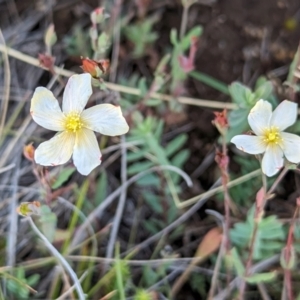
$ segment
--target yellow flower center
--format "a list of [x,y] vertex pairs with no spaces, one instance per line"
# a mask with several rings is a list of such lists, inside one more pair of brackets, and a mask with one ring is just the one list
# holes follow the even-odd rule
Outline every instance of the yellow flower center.
[[274,126],[270,126],[272,127],[266,129],[265,132],[264,137],[264,141],[268,144],[276,145],[281,144],[282,140],[280,133],[279,128]]
[[66,130],[70,132],[74,132],[74,133],[78,131],[82,128],[83,124],[82,120],[81,122],[80,114],[76,112],[70,112],[66,117],[65,126]]

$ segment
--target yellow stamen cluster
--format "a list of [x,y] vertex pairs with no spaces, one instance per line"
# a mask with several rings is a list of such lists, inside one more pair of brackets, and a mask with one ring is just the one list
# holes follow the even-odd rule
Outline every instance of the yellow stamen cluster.
[[74,132],[74,133],[78,131],[82,128],[83,124],[80,117],[80,114],[76,112],[70,112],[66,117],[65,126],[66,130],[70,132]]
[[266,144],[271,144],[276,145],[281,144],[282,140],[280,133],[279,128],[274,126],[270,126],[272,127],[266,129],[265,131],[264,138],[264,142],[268,143]]

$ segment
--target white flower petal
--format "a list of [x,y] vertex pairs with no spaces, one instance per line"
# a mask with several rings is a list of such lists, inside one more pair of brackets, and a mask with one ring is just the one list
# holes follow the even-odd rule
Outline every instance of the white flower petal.
[[241,150],[250,154],[260,154],[266,151],[266,145],[261,137],[246,135],[237,135],[231,139],[231,142],[235,144],[237,148]]
[[81,113],[86,105],[92,93],[91,79],[91,75],[87,73],[83,74],[77,75],[72,75],[69,79],[64,91],[63,98],[63,103],[62,105],[64,113],[74,112]]
[[71,157],[73,150],[75,142],[75,134],[65,131],[55,135],[53,138],[48,141],[41,143],[35,151],[34,157],[37,164],[45,166],[53,166],[63,164],[67,162]]
[[73,158],[74,164],[79,172],[83,175],[88,175],[93,169],[101,164],[101,154],[97,140],[94,132],[88,129],[84,128],[78,132],[76,136],[76,141],[73,154]]
[[265,130],[269,125],[269,122],[271,118],[272,114],[272,108],[271,104],[267,101],[263,100],[259,100],[256,104],[251,110],[248,116],[248,121],[250,126],[256,135],[261,136],[264,134]]
[[281,137],[283,138],[283,142],[282,149],[287,160],[293,163],[299,163],[300,161],[300,137],[294,134],[283,132],[281,132]]
[[262,160],[262,169],[263,173],[270,177],[276,174],[283,166],[284,159],[283,158],[283,153],[282,149],[278,146],[270,145],[267,148]]
[[125,119],[122,114],[120,106],[116,106],[109,104],[101,104],[87,109],[82,112],[81,116],[84,126],[85,127],[94,131],[100,132],[102,134],[112,136],[121,135],[127,133],[129,129],[128,125]]
[[65,117],[60,108],[58,102],[51,91],[46,88],[42,87],[37,87],[35,91],[31,100],[30,112],[35,122],[41,126],[47,129],[55,131],[60,131],[64,130],[64,121]]
[[274,126],[278,127],[280,131],[284,130],[295,123],[297,118],[297,104],[293,102],[286,100],[284,100],[284,101],[280,103],[274,111],[271,118],[270,125],[270,126]]

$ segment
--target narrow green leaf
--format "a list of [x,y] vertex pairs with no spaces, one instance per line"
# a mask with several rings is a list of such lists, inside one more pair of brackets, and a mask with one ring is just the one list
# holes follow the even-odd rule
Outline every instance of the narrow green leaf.
[[170,40],[171,42],[174,46],[178,43],[177,38],[177,30],[173,28],[172,30],[171,28],[170,36]]
[[250,94],[252,94],[251,90],[247,87],[239,82],[233,82],[229,87],[229,91],[233,102],[245,108],[245,107],[249,107],[248,98]]
[[264,273],[254,274],[249,277],[245,277],[245,279],[248,283],[253,284],[255,284],[260,283],[273,281],[276,277],[277,274],[276,271],[272,271],[274,272],[268,272]]
[[156,174],[149,174],[145,176],[144,176],[140,179],[137,182],[138,185],[145,186],[153,186],[159,188],[161,184],[160,180]]
[[[172,165],[173,165],[179,168],[182,168],[183,164],[186,162],[190,155],[190,151],[187,149],[183,149],[174,156],[171,160]],[[178,175],[179,176],[178,174],[174,174],[174,175]]]
[[167,157],[173,156],[172,155],[176,152],[180,150],[180,149],[184,144],[187,140],[188,136],[185,134],[181,134],[175,138],[171,141],[169,142],[165,148],[165,153]]
[[237,248],[233,248],[232,250],[231,248],[230,255],[231,261],[236,270],[236,271],[239,276],[243,276],[243,275],[245,272],[245,268],[236,249]]
[[146,161],[142,162],[139,162],[135,163],[128,167],[127,172],[130,175],[136,174],[137,173],[142,172],[154,166],[154,163],[150,161]]
[[127,160],[128,162],[132,162],[138,160],[139,160],[145,157],[146,154],[150,152],[149,151],[148,149],[139,149],[135,152],[128,152],[127,156]]
[[263,99],[268,99],[271,94],[273,90],[273,85],[271,81],[266,81],[266,82],[256,89],[255,92],[256,100]]
[[185,50],[189,49],[191,42],[191,38],[194,37],[199,37],[202,33],[203,31],[203,27],[199,25],[194,27],[184,36],[185,37],[181,40],[180,45],[182,51],[187,51]]
[[104,170],[103,170],[97,183],[95,195],[94,199],[97,206],[106,198],[107,194],[107,189],[108,183],[107,172]]
[[229,90],[227,84],[224,83],[206,74],[197,71],[193,71],[189,73],[189,77],[190,76],[203,83],[213,88],[226,95],[230,95]]
[[292,84],[293,83],[294,73],[298,65],[299,59],[299,55],[300,55],[299,51],[299,47],[295,55],[294,56],[293,60],[290,66],[288,76],[287,81]]
[[55,181],[52,185],[52,189],[56,189],[62,186],[69,178],[74,172],[77,169],[73,168],[64,168],[60,173]]

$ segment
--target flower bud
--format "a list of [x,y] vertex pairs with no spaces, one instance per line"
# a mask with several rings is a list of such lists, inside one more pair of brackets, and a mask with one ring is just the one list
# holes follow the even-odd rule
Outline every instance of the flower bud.
[[291,245],[288,247],[284,247],[282,250],[280,258],[280,263],[283,269],[288,270],[293,270],[296,265],[296,257],[295,248]]
[[222,136],[223,135],[226,133],[226,132],[228,128],[228,124],[227,113],[226,109],[221,112],[214,112],[215,116],[215,118],[212,122],[216,127]]
[[55,44],[57,40],[57,36],[54,28],[54,24],[50,24],[46,31],[44,38],[45,45],[49,48],[50,48]]
[[103,53],[109,48],[110,44],[110,39],[109,35],[104,32],[103,31],[99,37],[98,36],[97,48],[98,46],[98,51],[101,53]]
[[35,149],[31,142],[30,144],[24,146],[23,149],[23,154],[27,160],[28,159],[30,161],[34,161],[34,155]]
[[95,9],[94,9],[91,14],[90,16],[92,24],[98,24],[102,23],[105,18],[104,12],[104,8],[100,7],[99,7]]
[[109,66],[109,60],[100,60],[98,61],[87,58],[81,58],[82,60],[82,64],[81,68],[82,68],[84,72],[89,73],[92,77],[97,79],[101,77],[100,76],[106,73],[107,73]]

